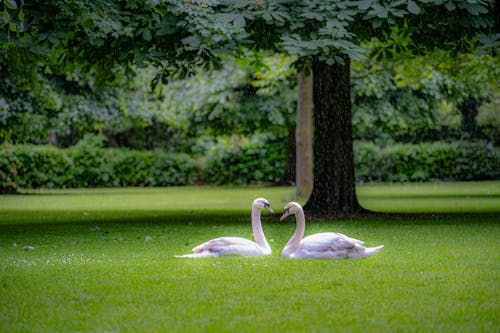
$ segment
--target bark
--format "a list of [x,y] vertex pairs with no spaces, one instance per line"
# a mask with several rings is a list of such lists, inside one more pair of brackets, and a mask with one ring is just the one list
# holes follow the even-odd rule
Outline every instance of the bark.
[[288,186],[294,183],[296,178],[295,169],[296,162],[295,133],[295,127],[290,127],[287,138],[287,149],[285,171],[283,176],[279,184]]
[[462,102],[458,106],[462,115],[462,134],[471,138],[475,137],[477,133],[477,128],[476,117],[478,113],[479,102],[476,98],[472,97],[468,97]]
[[307,214],[319,217],[335,217],[356,215],[364,212],[357,200],[355,189],[354,166],[352,132],[352,123],[350,88],[350,65],[348,56],[343,56],[344,64],[338,64],[328,65],[317,58],[313,59],[313,90],[314,112],[314,184],[312,193],[304,208]]
[[313,80],[312,75],[307,75],[303,72],[298,73],[298,88],[297,105],[296,128],[295,134],[296,148],[296,193],[299,198],[307,198],[311,193],[313,186],[313,170],[312,135],[312,102]]
[[58,144],[57,135],[56,131],[51,131],[49,134],[48,139],[48,143],[53,146],[58,147]]

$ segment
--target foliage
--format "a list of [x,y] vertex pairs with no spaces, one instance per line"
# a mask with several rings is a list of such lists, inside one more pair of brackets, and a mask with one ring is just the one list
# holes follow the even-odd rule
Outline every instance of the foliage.
[[[105,70],[97,75],[112,74],[116,62],[125,65],[153,62],[168,73],[196,70],[199,64],[205,63],[209,66],[218,60],[215,56],[237,50],[236,44],[251,45],[272,49],[280,48],[297,56],[320,55],[326,61],[335,61],[336,53],[344,53],[356,58],[362,51],[358,42],[378,34],[380,39],[391,41],[393,36],[387,34],[387,29],[405,20],[411,21],[405,27],[413,27],[411,32],[419,44],[437,44],[441,42],[462,38],[477,29],[485,30],[494,23],[489,14],[493,1],[472,0],[438,1],[399,1],[388,3],[379,0],[357,1],[338,1],[326,4],[322,1],[308,1],[300,4],[268,1],[249,2],[241,1],[189,1],[150,2],[144,1],[124,4],[111,1],[96,1],[89,3],[74,0],[63,3],[49,0],[43,8],[30,3],[7,1],[16,5],[6,5],[2,17],[2,45],[5,50],[21,50],[33,54],[46,55],[51,51],[57,53],[52,58],[89,67],[96,65]],[[432,41],[427,38],[430,30],[436,37]],[[53,16],[59,18],[54,25]]]
[[[296,94],[295,87],[295,70],[291,68],[294,58],[279,56],[266,57],[254,55],[254,57],[226,60],[221,71],[201,72],[195,76],[181,80],[175,80],[152,89],[149,84],[156,71],[149,68],[138,70],[134,81],[125,79],[95,93],[73,93],[66,82],[66,88],[58,93],[60,100],[59,109],[50,111],[37,102],[35,106],[15,108],[14,103],[27,103],[23,94],[13,102],[0,99],[4,124],[0,131],[0,138],[15,143],[45,143],[51,132],[56,135],[58,145],[64,147],[74,144],[87,133],[101,132],[108,137],[108,145],[112,147],[128,147],[136,149],[153,149],[167,146],[172,150],[203,154],[199,138],[210,141],[207,136],[238,134],[248,135],[257,131],[285,137],[287,129],[293,127]],[[441,57],[441,61],[434,61],[432,56],[413,58],[397,61],[381,61],[369,60],[354,62],[352,68],[353,122],[355,139],[372,140],[384,145],[392,141],[417,142],[460,137],[461,116],[457,105],[462,99],[457,94],[464,86],[473,86],[482,81],[482,95],[495,91],[493,58],[487,55],[468,57],[470,66],[463,65],[472,81],[457,80],[450,76],[443,56],[438,53],[435,58]],[[485,117],[480,128],[489,129],[486,120],[494,122],[494,117]],[[493,138],[483,131],[483,137]]]
[[[6,90],[0,100],[0,108],[7,111],[2,118],[2,139],[9,142],[32,143],[44,142],[50,133],[56,132],[61,146],[73,145],[87,132],[105,132],[124,144],[123,135],[134,133],[148,143],[125,142],[134,148],[157,147],[159,143],[149,138],[151,133],[167,133],[162,138],[171,144],[181,131],[200,125],[219,131],[229,128],[251,132],[262,127],[269,120],[278,125],[289,122],[293,101],[288,87],[269,84],[285,66],[267,63],[259,59],[249,63],[241,63],[249,53],[242,48],[281,50],[298,57],[318,56],[329,64],[340,60],[339,54],[344,53],[357,60],[363,52],[363,42],[377,37],[375,53],[394,58],[396,53],[422,50],[422,45],[433,46],[438,45],[457,50],[471,49],[475,44],[468,34],[475,36],[477,30],[487,31],[493,23],[489,13],[492,1],[398,1],[389,3],[377,0],[324,2],[311,0],[298,4],[285,2],[207,1],[132,2],[96,1],[89,3],[76,0],[66,2],[48,1],[42,7],[31,2],[5,1],[0,23],[0,73]],[[229,53],[241,54],[240,68],[231,66],[213,74],[200,74],[197,81],[180,81],[174,86],[154,92],[144,88],[144,78],[153,79],[149,74],[139,78],[139,86],[129,79],[139,67],[152,64],[159,69],[153,73],[155,84],[175,73],[199,72],[199,65],[221,68],[223,57]],[[248,98],[244,90],[240,97],[231,90],[243,88],[249,93],[257,93],[260,98]],[[294,82],[280,79],[294,75],[282,75],[274,82]],[[431,41],[428,37],[430,33],[436,37]],[[192,88],[184,92],[185,85]]]
[[454,135],[456,131],[455,124],[447,123],[445,115],[440,113],[442,100],[441,88],[449,83],[447,78],[437,71],[421,64],[415,67],[420,71],[410,84],[403,77],[396,64],[388,68],[384,68],[385,63],[379,62],[369,63],[365,65],[358,63],[353,64],[353,82],[352,86],[353,100],[353,131],[355,139],[374,140],[384,145],[392,141],[417,142],[423,140],[433,140]]
[[232,184],[236,185],[251,184],[263,184],[278,183],[283,175],[285,164],[285,155],[286,149],[285,144],[280,138],[276,138],[272,136],[256,135],[249,138],[234,136],[224,139],[220,139],[216,144],[209,148],[205,156],[205,164],[202,171],[202,179],[211,184]]
[[35,143],[46,140],[48,128],[50,128],[50,118],[53,117],[53,113],[60,108],[60,100],[45,76],[39,73],[38,68],[35,64],[26,64],[20,59],[16,59],[7,65],[6,62],[10,59],[2,57],[1,51],[0,54],[0,141],[17,142],[24,142],[28,140]]
[[289,54],[301,57],[316,56],[329,64],[341,60],[338,53],[348,55],[356,60],[362,52],[360,42],[376,35],[383,40],[393,40],[389,33],[391,26],[407,24],[414,42],[412,47],[419,49],[424,45],[432,47],[451,47],[463,49],[469,45],[456,45],[480,31],[488,32],[494,23],[490,13],[495,2],[486,0],[420,1],[406,0],[389,2],[378,0],[324,2],[311,0],[299,3],[283,1],[172,1],[162,2],[140,1],[128,2],[99,0],[91,3],[75,0],[62,3],[54,0],[48,1],[42,6],[29,2],[6,0],[0,18],[0,42],[3,54],[12,59],[15,52],[23,52],[28,59],[35,58],[49,60],[53,67],[76,65],[82,67],[87,72],[93,69],[99,81],[103,82],[114,77],[114,65],[119,64],[127,67],[152,63],[161,68],[165,78],[179,72],[181,76],[197,70],[200,66],[211,67],[219,65],[220,56],[242,50],[239,46],[285,51]]
[[11,145],[4,145],[1,150],[0,157],[0,194],[11,193],[15,193],[17,190],[17,185],[16,180],[18,172],[19,161],[15,153],[14,153]]
[[157,119],[166,123],[175,131],[177,139],[183,136],[186,141],[201,135],[209,135],[213,136],[233,134],[243,134],[248,135],[257,131],[265,131],[282,134],[286,131],[291,119],[293,120],[295,97],[294,81],[290,79],[294,72],[290,67],[293,59],[282,56],[264,56],[260,54],[256,54],[248,58],[230,58],[224,61],[221,71],[201,72],[192,77],[171,82],[160,89],[159,96],[161,103],[158,107],[156,113]]
[[478,124],[482,130],[488,137],[493,142],[498,146],[500,143],[500,93],[495,94],[488,102],[484,103],[480,106],[478,114],[476,119]]
[[[233,136],[219,139],[206,147],[206,154],[196,159],[185,154],[171,153],[156,150],[150,151],[139,151],[103,148],[101,139],[93,137],[85,139],[76,146],[66,149],[59,149],[52,146],[36,146],[26,145],[14,146],[4,145],[0,151],[1,163],[1,192],[6,193],[13,192],[20,188],[57,188],[184,185],[196,182],[206,183],[215,185],[272,184],[279,183],[285,168],[285,143],[281,138],[266,134],[262,134],[251,137]],[[370,142],[355,141],[355,161],[356,179],[361,182],[397,182],[443,180],[484,180],[500,178],[500,153],[490,143],[461,141],[450,143],[441,142],[414,144],[394,144],[384,148]]]
[[[87,133],[105,132],[111,135],[125,132],[133,128],[140,130],[150,126],[154,121],[154,114],[151,110],[154,105],[153,97],[150,92],[151,71],[142,70],[135,80],[129,80],[117,74],[114,82],[98,89],[94,88],[91,83],[92,75],[82,75],[75,72],[69,72],[64,75],[35,74],[45,81],[42,86],[26,85],[21,85],[23,78],[12,75],[0,75],[0,79],[5,83],[1,90],[2,95],[0,102],[1,118],[0,141],[18,143],[47,143],[49,136],[53,134],[53,143],[66,147],[76,143]],[[53,104],[48,104],[46,97],[41,98],[46,94],[52,95]]]
[[406,182],[412,181],[447,180],[473,180],[496,179],[500,178],[500,152],[491,145],[483,142],[473,142],[459,141],[450,143],[440,142],[413,144],[395,144],[382,148],[373,143],[357,141],[354,148],[356,177],[358,181]]
[[[59,103],[57,109],[49,110],[35,98],[30,106],[24,92],[17,89],[14,97],[0,99],[1,117],[0,141],[16,143],[46,143],[51,134],[56,138],[55,143],[62,147],[73,145],[87,133],[104,133],[108,138],[108,145],[112,147],[129,147],[137,149],[153,149],[168,146],[172,149],[188,151],[199,136],[209,134],[214,136],[234,133],[249,134],[261,129],[282,135],[293,120],[295,98],[294,79],[290,79],[294,72],[291,66],[293,59],[282,56],[256,56],[250,61],[243,59],[227,59],[220,71],[202,72],[190,78],[172,81],[165,85],[159,84],[153,89],[150,82],[159,71],[150,68],[138,69],[134,80],[117,76],[113,84],[98,90],[82,87],[69,76],[64,79],[48,81],[50,89],[57,95]],[[11,95],[7,90],[5,96]]]
[[[70,187],[80,183],[73,179],[75,175],[72,159],[67,154],[67,153],[52,146],[16,146],[14,152],[19,162],[17,185],[21,188],[61,188]],[[84,183],[80,186],[85,187]]]
[[87,71],[95,68],[98,80],[102,82],[114,78],[114,64],[121,64],[127,66],[153,61],[166,70],[189,71],[189,65],[210,64],[217,60],[213,55],[214,49],[226,53],[235,48],[234,40],[239,40],[241,33],[236,27],[216,19],[214,12],[215,2],[193,2],[175,1],[167,2],[133,1],[125,3],[118,1],[94,1],[90,3],[83,1],[73,0],[62,3],[58,1],[46,1],[42,7],[30,2],[7,1],[1,16],[1,29],[0,42],[4,50],[22,50],[28,54],[55,58],[55,62],[64,65],[77,64]]
[[[459,129],[463,126],[462,103],[471,98],[481,103],[499,92],[500,63],[499,58],[486,54],[461,54],[453,55],[449,52],[437,51],[418,57],[410,56],[377,60],[378,42],[372,42],[366,45],[374,54],[366,61],[353,62],[352,69],[353,116],[354,135],[356,139],[375,140],[384,144],[391,141],[414,142],[442,140],[448,138],[460,139],[467,134]],[[485,131],[477,131],[475,139],[492,138]],[[484,121],[491,118],[484,118],[483,127],[487,127]]]
[[184,154],[167,153],[163,151],[135,151],[123,149],[105,149],[87,141],[69,149],[59,149],[52,146],[35,146],[31,145],[3,146],[0,152],[2,162],[0,187],[2,192],[11,192],[19,188],[69,188],[92,187],[141,186],[166,186],[191,184],[195,179],[195,164],[193,159]]

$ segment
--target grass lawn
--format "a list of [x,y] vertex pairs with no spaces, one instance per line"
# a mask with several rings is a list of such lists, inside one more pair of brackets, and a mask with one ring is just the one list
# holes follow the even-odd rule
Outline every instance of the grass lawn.
[[32,191],[22,195],[0,196],[0,332],[257,332],[500,332],[500,182],[463,183],[395,185],[365,185],[358,187],[359,200],[365,207],[377,211],[407,214],[369,219],[338,221],[308,221],[306,234],[324,231],[337,231],[365,241],[368,246],[386,245],[380,253],[367,259],[345,261],[285,260],[280,258],[280,251],[294,230],[293,218],[280,223],[277,217],[264,212],[264,229],[273,249],[273,256],[259,258],[177,259],[173,255],[189,253],[194,245],[219,236],[251,237],[249,213],[252,200],[261,196],[269,199],[276,212],[280,212],[286,202],[295,200],[292,188],[227,188],[193,187],[154,189],[110,189],[47,191]]

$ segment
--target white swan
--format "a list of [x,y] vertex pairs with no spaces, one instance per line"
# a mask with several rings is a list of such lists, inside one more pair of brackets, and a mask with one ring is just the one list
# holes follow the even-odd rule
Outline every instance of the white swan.
[[282,257],[292,259],[312,258],[315,259],[339,259],[362,258],[374,255],[382,249],[383,245],[376,247],[368,248],[364,247],[364,242],[347,236],[340,233],[328,232],[314,234],[303,238],[305,227],[305,217],[302,207],[297,202],[290,202],[285,207],[280,221],[282,221],[290,215],[295,215],[296,219],[296,228],[295,232],[282,251]]
[[256,242],[240,237],[222,237],[213,239],[195,247],[192,254],[181,255],[175,257],[194,258],[212,257],[233,256],[259,256],[270,255],[272,252],[264,234],[261,223],[261,209],[263,208],[272,213],[274,213],[270,206],[270,204],[265,198],[259,198],[254,200],[252,207],[251,219],[253,234]]

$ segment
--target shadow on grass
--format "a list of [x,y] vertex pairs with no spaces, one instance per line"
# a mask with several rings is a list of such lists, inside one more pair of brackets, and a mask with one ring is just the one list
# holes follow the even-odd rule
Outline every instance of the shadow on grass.
[[[191,225],[219,225],[250,224],[250,214],[245,211],[219,211],[215,210],[199,211],[144,211],[140,210],[120,211],[91,211],[87,212],[67,211],[49,211],[37,210],[25,212],[3,210],[0,214],[0,231],[17,229],[36,228],[42,230],[50,227],[63,226],[93,226],[120,225],[124,226],[131,225],[170,225],[174,226]],[[333,224],[342,222],[371,225],[412,225],[419,224],[423,225],[442,224],[452,225],[457,224],[500,224],[500,213],[383,213],[364,211],[363,214],[351,216],[321,217],[307,216],[308,223],[326,223]],[[272,223],[281,224],[279,220],[281,213],[271,215],[267,214],[262,216],[263,223]]]
[[393,194],[384,195],[376,194],[364,194],[363,197],[366,198],[387,199],[391,199],[398,198],[407,200],[410,199],[423,199],[421,198],[430,199],[441,199],[445,198],[452,199],[467,199],[471,198],[484,199],[493,199],[500,198],[500,194],[484,194],[480,193],[460,194],[455,194],[451,195],[446,193],[438,194],[431,194],[424,193],[420,194],[413,194],[409,195],[407,194],[403,195]]

